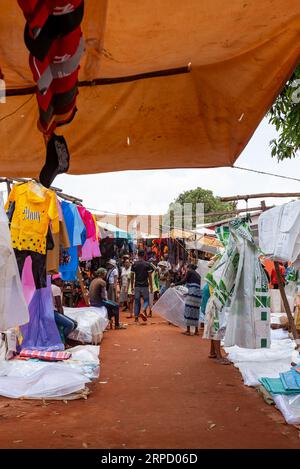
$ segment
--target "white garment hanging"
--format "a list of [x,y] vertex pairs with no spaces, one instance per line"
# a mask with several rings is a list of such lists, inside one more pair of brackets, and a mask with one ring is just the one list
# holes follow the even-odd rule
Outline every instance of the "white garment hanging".
[[279,261],[286,262],[295,262],[300,254],[300,199],[269,210],[263,213],[259,218],[259,245],[263,253],[267,256]]
[[25,324],[29,321],[29,311],[24,296],[15,255],[12,246],[10,233],[8,224],[8,220],[3,207],[3,200],[0,196],[0,331],[5,331],[10,328]]

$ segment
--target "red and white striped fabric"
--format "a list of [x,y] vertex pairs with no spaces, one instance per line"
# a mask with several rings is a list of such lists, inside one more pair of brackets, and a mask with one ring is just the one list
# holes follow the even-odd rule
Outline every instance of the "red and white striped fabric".
[[36,358],[41,360],[50,361],[61,361],[69,359],[73,355],[69,352],[61,351],[43,351],[33,350],[23,349],[20,354],[20,357],[25,358]]
[[71,92],[77,85],[80,61],[85,49],[85,45],[82,35],[81,24],[84,12],[84,0],[17,0],[26,18],[26,24],[24,34],[25,43],[30,53],[29,63],[36,85],[36,93],[40,114],[38,129],[50,138],[56,127],[70,123],[76,114],[76,98],[78,90],[75,94]]

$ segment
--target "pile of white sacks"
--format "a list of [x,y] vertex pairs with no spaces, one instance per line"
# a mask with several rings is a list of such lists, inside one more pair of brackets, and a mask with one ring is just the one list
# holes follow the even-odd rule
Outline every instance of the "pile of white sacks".
[[78,326],[71,338],[85,344],[68,349],[71,354],[71,358],[60,362],[51,362],[35,360],[19,360],[13,358],[16,350],[16,339],[14,331],[10,330],[0,336],[0,395],[9,398],[44,399],[60,399],[65,400],[81,398],[86,398],[89,392],[87,384],[100,376],[100,345],[104,331],[108,324],[106,308],[65,308],[66,315],[78,321]]
[[100,355],[100,346],[87,345],[83,346],[78,346],[68,350],[73,355],[70,359],[60,362],[51,362],[28,360],[29,361],[13,360],[0,361],[0,395],[9,398],[46,399],[61,399],[65,400],[86,397],[88,393],[87,384],[98,377],[100,372],[99,353]]
[[[291,367],[292,362],[300,364],[300,355],[295,349],[295,342],[289,336],[288,332],[281,329],[271,330],[271,347],[263,349],[244,349],[236,346],[225,348],[229,358],[239,370],[246,386],[256,386],[260,385],[259,379],[264,377],[273,378],[279,378],[279,373],[289,371]],[[300,394],[290,395],[289,396],[280,394],[272,396],[277,408],[281,411],[287,423],[292,424],[300,424]],[[279,324],[281,313],[273,313],[271,316],[271,323]]]

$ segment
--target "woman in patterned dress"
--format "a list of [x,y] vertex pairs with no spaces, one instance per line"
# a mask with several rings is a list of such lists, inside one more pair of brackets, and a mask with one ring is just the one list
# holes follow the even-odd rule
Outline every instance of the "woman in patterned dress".
[[197,266],[193,264],[189,264],[187,269],[187,273],[185,278],[179,282],[176,283],[175,286],[182,285],[186,285],[188,292],[185,298],[185,311],[184,316],[186,323],[187,329],[183,334],[190,336],[191,334],[190,328],[195,326],[195,331],[194,335],[199,335],[199,322],[201,302],[201,277],[196,271]]

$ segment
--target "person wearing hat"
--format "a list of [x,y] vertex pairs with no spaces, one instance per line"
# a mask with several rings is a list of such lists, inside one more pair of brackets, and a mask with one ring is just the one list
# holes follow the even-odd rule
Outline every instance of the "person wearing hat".
[[119,276],[118,271],[117,264],[116,260],[112,259],[110,259],[107,263],[107,273],[106,278],[107,286],[108,300],[119,303],[119,291],[118,278]]
[[159,279],[160,295],[161,297],[170,286],[171,282],[170,271],[171,273],[171,266],[169,262],[164,260],[165,261],[161,261],[158,263]]
[[51,286],[53,302],[55,321],[58,328],[62,332],[64,337],[65,342],[69,334],[78,326],[77,322],[68,317],[64,314],[63,301],[63,294],[62,290],[63,286],[63,281],[60,274],[54,274],[51,279]]
[[119,307],[118,303],[112,301],[107,299],[107,290],[106,286],[107,270],[102,267],[95,272],[95,276],[90,285],[89,292],[90,302],[91,306],[98,307],[106,306],[108,313],[108,317],[110,321],[114,316],[115,322],[115,329],[125,329],[125,327],[119,323]]

